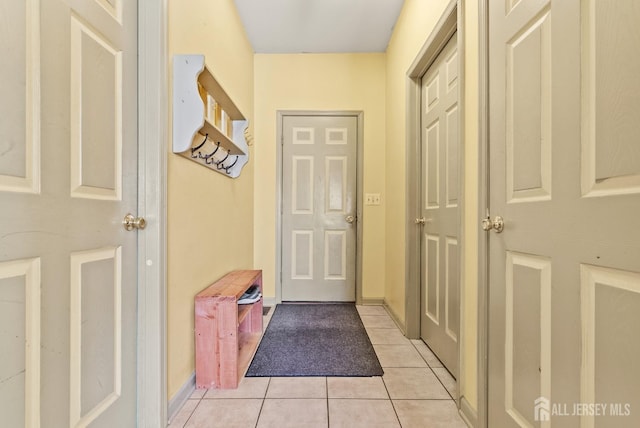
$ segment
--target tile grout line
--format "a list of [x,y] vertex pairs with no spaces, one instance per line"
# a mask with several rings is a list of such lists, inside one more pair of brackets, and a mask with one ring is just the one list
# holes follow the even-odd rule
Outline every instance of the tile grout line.
[[[434,366],[433,368],[426,359],[419,351],[415,345],[414,341],[410,341],[411,344],[425,362],[432,373],[454,402],[456,401],[452,394],[444,384],[438,375],[434,370]],[[433,353],[429,347],[425,344],[429,350]],[[448,371],[445,367],[441,367],[443,368]]]
[[266,399],[266,398],[271,381],[272,377],[269,377],[269,379],[267,383],[267,387],[265,389],[264,396],[262,397],[262,401],[260,407],[257,418],[256,417],[255,427],[253,428],[257,428],[261,415]]
[[328,377],[325,377],[325,385],[326,399],[327,419],[327,427],[329,428],[330,426],[330,420],[329,401],[328,381]]
[[185,421],[183,425],[183,428],[187,426],[190,420],[193,416],[195,412],[200,405],[202,401],[202,400],[206,394],[206,390],[204,395],[199,399],[198,398],[198,402],[194,408],[189,415],[189,416]]
[[396,416],[396,420],[397,420],[400,427],[401,428],[402,426],[398,413],[394,404],[393,400],[390,395],[388,388],[384,379],[384,376],[381,376],[384,387],[388,397],[388,401],[391,403],[393,411]]
[[[400,428],[402,427],[399,416],[389,392],[388,388],[384,379],[384,375],[380,376],[388,398],[382,399],[380,401],[386,401],[390,402]],[[368,327],[371,328],[376,328],[390,330],[397,330],[397,326],[392,328],[386,327],[388,328],[380,327]],[[369,332],[365,325],[365,331],[370,338]],[[389,317],[389,314],[378,315],[382,317],[384,316]],[[371,342],[375,352],[375,344]],[[383,372],[388,367],[382,367]],[[379,361],[379,357],[376,351],[376,356]],[[362,316],[360,313],[361,319],[362,321]],[[375,314],[371,316],[376,316]],[[364,321],[363,324],[364,326]]]

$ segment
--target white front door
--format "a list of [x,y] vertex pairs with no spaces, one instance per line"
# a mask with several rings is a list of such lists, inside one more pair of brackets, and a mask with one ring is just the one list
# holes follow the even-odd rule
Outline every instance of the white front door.
[[490,218],[504,217],[504,230],[499,234],[494,228],[489,232],[489,427],[640,427],[640,177],[640,40],[638,30],[640,11],[638,1],[574,0],[551,1],[521,0],[489,4],[490,64]]
[[126,212],[137,213],[137,2],[117,0],[26,0],[3,2],[0,27],[0,53],[3,57],[0,89],[0,267],[0,424],[9,427],[63,427],[68,426],[131,427],[136,425],[136,297],[137,287],[136,250],[137,233],[125,231],[121,223]]
[[284,115],[282,124],[283,136],[282,261],[282,301],[355,301],[356,225],[356,164],[358,120],[356,116],[292,116]]
[[421,214],[424,224],[421,240],[421,337],[428,345],[453,375],[458,376],[458,339],[460,311],[459,284],[459,188],[458,184],[459,170],[458,154],[459,144],[459,110],[457,34],[454,34],[423,77],[421,84],[421,104],[422,204]]

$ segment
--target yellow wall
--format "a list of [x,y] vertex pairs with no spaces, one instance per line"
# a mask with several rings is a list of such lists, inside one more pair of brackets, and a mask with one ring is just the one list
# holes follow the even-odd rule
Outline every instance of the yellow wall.
[[[251,149],[250,157],[239,178],[231,179],[170,152],[168,159],[168,319],[167,324],[168,346],[168,396],[170,400],[194,371],[194,297],[199,291],[231,270],[253,268],[253,187],[254,161]],[[204,54],[207,65],[251,123],[253,115],[253,53],[236,11],[233,0],[190,0],[187,5],[181,0],[169,0],[169,54],[190,53]]]
[[[232,0],[192,0],[187,7],[178,0],[169,0],[169,33],[170,53],[203,53],[212,71],[252,123],[255,145],[250,152],[250,160],[238,179],[232,180],[176,155],[169,154],[168,201],[168,394],[172,398],[193,372],[193,298],[197,292],[230,270],[255,267],[263,270],[266,298],[275,297],[276,205],[276,111],[281,110],[364,110],[364,193],[382,193],[382,206],[363,206],[363,298],[384,299],[399,320],[405,319],[405,189],[406,73],[450,0],[406,0],[386,54],[341,54],[253,55]],[[464,238],[465,242],[463,284],[464,313],[461,378],[462,392],[473,408],[477,407],[476,287],[477,267],[477,94],[478,86],[477,3],[465,2],[465,189]]]
[[406,220],[406,150],[406,118],[407,80],[406,73],[435,26],[449,1],[449,0],[426,1],[422,0],[406,0],[396,25],[387,50],[387,119],[387,147],[386,170],[395,172],[386,176],[386,187],[393,190],[390,194],[387,207],[386,226],[387,230],[395,230],[399,233],[388,234],[386,252],[387,261],[385,299],[390,308],[400,320],[405,320],[405,238],[404,227]]
[[[405,239],[404,228],[406,211],[406,167],[405,163],[407,79],[406,73],[430,35],[450,0],[406,0],[387,50],[386,89],[387,106],[386,127],[386,170],[394,172],[386,175],[387,202],[386,223],[386,263],[385,300],[398,319],[405,320]],[[462,286],[464,303],[464,322],[461,336],[464,340],[461,350],[464,357],[461,372],[462,393],[473,408],[477,408],[477,333],[476,329],[477,281],[477,210],[477,91],[478,86],[477,5],[466,1],[465,20],[465,122],[465,176],[464,249],[464,269]]]
[[256,266],[262,269],[266,297],[275,297],[276,241],[276,136],[276,111],[281,110],[355,110],[364,111],[364,192],[382,194],[382,206],[363,206],[363,298],[368,299],[382,299],[384,295],[385,261],[385,208],[386,204],[385,181],[385,54],[256,54],[255,59],[255,190],[254,205],[256,209],[254,220],[255,239],[254,244],[254,258]]

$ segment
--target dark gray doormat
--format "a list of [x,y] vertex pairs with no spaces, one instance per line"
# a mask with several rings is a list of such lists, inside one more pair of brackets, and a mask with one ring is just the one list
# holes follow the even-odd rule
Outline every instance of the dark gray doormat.
[[363,377],[383,375],[383,371],[354,304],[278,304],[247,373],[247,377],[325,376],[342,376]]

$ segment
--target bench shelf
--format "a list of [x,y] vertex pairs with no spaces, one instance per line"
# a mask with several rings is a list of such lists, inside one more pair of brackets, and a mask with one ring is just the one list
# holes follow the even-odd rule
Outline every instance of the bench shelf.
[[253,285],[257,285],[262,293],[262,270],[242,270],[231,272],[196,295],[195,304],[196,388],[201,389],[205,388],[230,389],[236,388],[244,375],[254,355],[261,338],[263,329],[263,298],[252,304],[238,305],[238,300],[247,289]]

